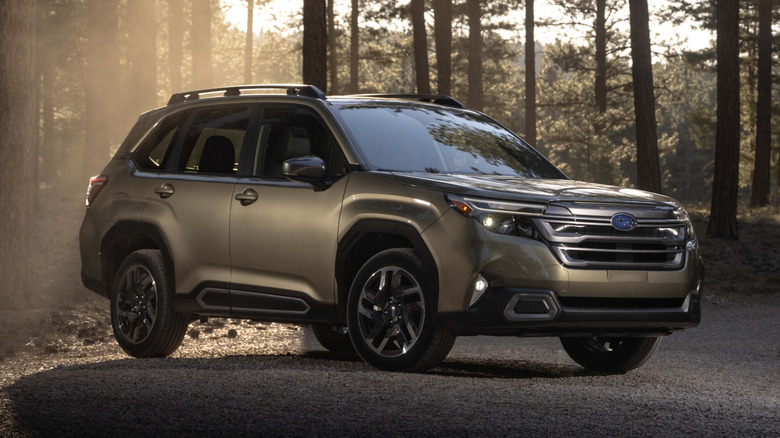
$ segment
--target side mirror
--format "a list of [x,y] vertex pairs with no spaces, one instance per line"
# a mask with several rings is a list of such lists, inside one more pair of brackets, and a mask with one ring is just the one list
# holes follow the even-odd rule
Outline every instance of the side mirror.
[[282,169],[284,175],[289,179],[293,181],[302,182],[311,185],[316,190],[325,190],[329,185],[325,182],[326,172],[326,167],[324,161],[320,158],[316,156],[305,156],[301,157],[293,158],[284,161]]

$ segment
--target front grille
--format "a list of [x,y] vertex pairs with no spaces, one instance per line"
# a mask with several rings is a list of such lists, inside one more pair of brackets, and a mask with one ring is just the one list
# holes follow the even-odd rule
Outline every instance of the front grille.
[[[672,217],[672,208],[646,207],[641,208],[618,205],[607,208],[603,205],[590,209],[585,205],[580,204],[571,210],[577,211],[577,215],[545,214],[534,222],[555,253],[565,266],[574,268],[615,269],[669,270],[681,268],[684,261],[686,232],[686,223],[682,220]],[[629,231],[618,230],[612,226],[611,217],[618,212],[631,214],[636,217],[636,228]]]
[[550,310],[545,302],[541,300],[536,299],[532,300],[526,300],[520,299],[514,307],[514,312],[518,314],[547,314]]

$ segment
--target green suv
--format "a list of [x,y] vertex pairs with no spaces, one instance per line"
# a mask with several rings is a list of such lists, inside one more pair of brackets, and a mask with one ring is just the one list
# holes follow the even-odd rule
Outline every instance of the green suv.
[[177,350],[191,321],[209,316],[310,324],[325,349],[355,351],[369,364],[387,370],[422,371],[439,365],[460,335],[557,336],[572,359],[588,369],[604,372],[624,372],[645,363],[663,335],[699,324],[702,269],[696,237],[685,210],[671,198],[637,190],[573,181],[520,138],[494,120],[446,96],[400,95],[325,96],[317,87],[301,85],[253,85],[175,93],[166,107],[143,113],[103,172],[90,180],[80,239],[83,284],[110,300],[112,326],[119,345],[134,357],[166,356]]

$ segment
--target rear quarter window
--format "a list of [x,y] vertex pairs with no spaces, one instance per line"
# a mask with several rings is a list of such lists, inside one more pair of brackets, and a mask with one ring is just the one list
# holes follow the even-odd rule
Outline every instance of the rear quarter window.
[[143,141],[134,154],[134,160],[138,168],[146,170],[160,170],[164,169],[173,149],[173,145],[176,134],[186,119],[185,113],[181,112],[163,119]]

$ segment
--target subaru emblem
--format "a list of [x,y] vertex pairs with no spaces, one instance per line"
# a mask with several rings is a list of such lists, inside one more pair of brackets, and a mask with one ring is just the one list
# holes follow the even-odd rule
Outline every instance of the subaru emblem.
[[637,226],[637,221],[635,217],[630,214],[626,213],[618,213],[613,215],[611,219],[611,223],[614,228],[621,231],[630,231],[634,230]]

